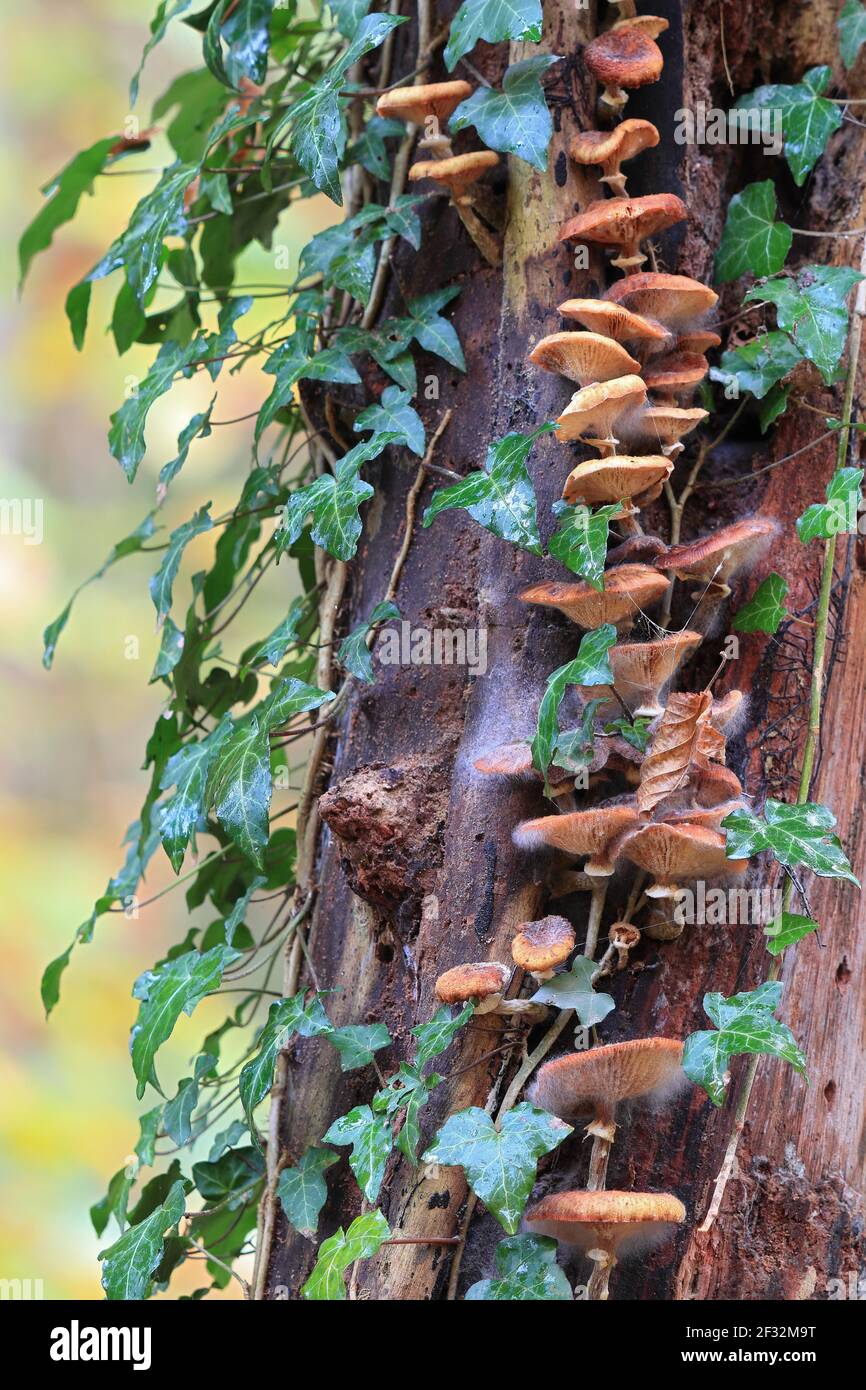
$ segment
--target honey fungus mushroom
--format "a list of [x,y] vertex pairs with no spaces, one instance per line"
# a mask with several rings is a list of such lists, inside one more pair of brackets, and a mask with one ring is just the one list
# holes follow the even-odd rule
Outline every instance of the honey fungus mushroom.
[[530,353],[530,360],[536,365],[565,377],[582,387],[639,372],[641,364],[620,345],[605,336],[591,332],[565,332],[549,335],[538,342]]
[[[609,653],[610,664],[614,674],[614,685],[616,690],[630,707],[636,702],[633,714],[654,718],[662,713],[660,694],[683,661],[695,650],[702,640],[701,634],[685,629],[648,642],[618,643]],[[595,691],[600,694],[608,687],[585,687],[589,691]]]
[[610,856],[609,849],[626,830],[637,825],[638,819],[634,806],[608,805],[582,811],[538,817],[520,823],[513,833],[514,843],[523,848],[534,848],[546,846],[560,850],[577,859],[586,859],[583,872],[591,877],[609,877],[614,872],[615,860]]
[[[474,760],[473,767],[483,775],[499,776],[518,781],[527,780],[543,782],[545,777],[534,766],[530,744],[524,739],[501,745]],[[548,771],[548,794],[554,800],[573,792],[574,777],[554,765]],[[593,761],[602,767],[604,758],[594,756]],[[560,780],[556,781],[558,773]]]
[[582,439],[605,454],[614,454],[619,441],[614,432],[633,413],[647,403],[646,385],[638,375],[629,374],[606,382],[584,387],[574,394],[556,421],[556,436],[562,443]]
[[541,1066],[532,1089],[532,1102],[569,1123],[589,1114],[591,1118],[585,1134],[612,1142],[616,1129],[616,1108],[620,1102],[637,1098],[666,1096],[686,1081],[682,1068],[683,1045],[681,1041],[662,1037],[651,1037],[604,1045],[564,1055]]
[[653,881],[645,891],[647,898],[673,898],[684,883],[715,878],[729,874],[740,876],[748,869],[748,860],[728,859],[725,852],[726,840],[723,834],[695,825],[655,822],[642,826],[629,835],[624,835],[615,849],[625,858],[653,875]]
[[619,112],[627,102],[628,92],[658,80],[663,68],[663,55],[655,41],[639,29],[627,24],[601,34],[590,42],[584,50],[583,57],[586,67],[604,88],[599,103],[610,112]]
[[625,271],[631,271],[645,262],[646,258],[640,251],[640,242],[687,218],[687,212],[684,203],[674,194],[656,194],[632,199],[621,197],[599,200],[590,204],[586,211],[569,220],[561,230],[558,240],[591,242],[620,249],[620,254],[613,259],[612,264]]
[[634,519],[641,506],[656,499],[673,468],[671,460],[661,455],[620,456],[614,455],[595,460],[588,460],[580,464],[569,474],[564,487],[563,498],[570,506],[581,502],[589,506],[623,501],[623,509],[615,515],[626,523],[626,529],[637,530]]
[[692,396],[696,388],[709,372],[709,363],[703,355],[694,352],[678,351],[652,360],[643,372],[647,387],[662,401],[673,405]]
[[568,1191],[550,1194],[526,1211],[526,1224],[530,1231],[552,1237],[564,1245],[584,1252],[596,1265],[587,1288],[589,1301],[605,1301],[608,1297],[610,1271],[621,1258],[661,1242],[685,1219],[686,1211],[681,1201],[673,1195],[605,1190],[593,1191]]
[[660,579],[659,570],[644,564],[625,564],[605,572],[603,590],[599,591],[586,582],[549,581],[529,587],[518,595],[522,602],[555,608],[579,626],[587,630],[596,628],[604,623],[612,623],[620,633],[630,631],[639,613],[660,601],[669,586]]
[[674,573],[678,578],[698,580],[702,588],[692,593],[693,599],[705,596],[715,599],[726,598],[730,593],[729,580],[744,566],[753,564],[767,548],[779,529],[777,522],[756,516],[737,522],[699,540],[674,547],[656,561],[657,567]]
[[472,94],[473,88],[467,81],[454,80],[440,83],[397,88],[380,95],[375,106],[379,117],[395,119],[411,125],[424,127],[424,133],[418,141],[419,148],[428,150],[435,154],[446,155],[451,153],[451,141],[441,128],[453,113],[457,106]]
[[633,343],[638,345],[638,350],[645,350],[649,344],[663,349],[675,341],[667,329],[657,322],[634,313],[622,305],[596,299],[574,298],[565,301],[558,306],[559,313],[566,319],[575,319],[589,330],[610,338],[619,343]]
[[623,421],[621,430],[623,441],[632,447],[656,447],[664,454],[672,458],[684,449],[681,440],[707,418],[708,412],[700,408],[683,408],[664,404],[652,406],[633,414]]
[[457,965],[440,975],[436,980],[435,991],[438,1001],[448,1004],[474,1003],[476,1015],[496,1011],[503,1001],[503,993],[510,977],[509,969],[500,962],[471,962]]
[[689,277],[659,272],[639,272],[617,281],[606,290],[603,300],[621,305],[638,315],[657,321],[673,334],[694,331],[718,301],[718,296],[712,289]]
[[625,195],[627,181],[621,171],[621,165],[629,161],[645,150],[659,144],[659,132],[651,122],[639,119],[626,119],[609,131],[584,131],[573,137],[569,147],[571,158],[582,166],[599,166],[602,170],[600,181],[608,186],[614,194]]
[[524,923],[512,942],[512,958],[517,966],[530,974],[540,983],[548,979],[554,974],[556,967],[565,963],[575,946],[575,933],[570,923],[562,916],[550,915],[536,921]]
[[429,179],[447,189],[460,219],[476,246],[490,265],[501,264],[501,250],[496,237],[474,211],[472,198],[468,191],[479,179],[499,162],[499,155],[488,149],[417,162],[410,167],[407,178],[412,182]]

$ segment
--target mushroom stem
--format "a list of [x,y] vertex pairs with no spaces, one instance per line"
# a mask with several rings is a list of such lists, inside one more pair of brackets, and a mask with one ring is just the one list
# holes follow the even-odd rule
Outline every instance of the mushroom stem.
[[609,1159],[612,1146],[612,1141],[597,1135],[593,1139],[589,1162],[589,1167],[587,1181],[587,1191],[602,1190],[606,1187],[606,1179]]
[[609,1297],[609,1283],[610,1273],[616,1263],[614,1255],[609,1251],[598,1249],[594,1249],[588,1252],[588,1257],[594,1261],[594,1268],[587,1286],[587,1295],[588,1301],[607,1301]]
[[609,878],[603,878],[600,882],[594,885],[592,891],[586,938],[583,954],[591,960],[594,958],[597,947],[599,932],[608,888]]
[[477,215],[465,195],[460,200],[454,199],[453,204],[460,219],[468,234],[487,263],[497,268],[502,262],[502,249],[497,238],[485,225]]

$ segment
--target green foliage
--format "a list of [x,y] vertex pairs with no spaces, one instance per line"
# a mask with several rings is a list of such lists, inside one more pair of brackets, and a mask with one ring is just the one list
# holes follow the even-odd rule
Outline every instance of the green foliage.
[[391,1122],[388,1116],[374,1113],[369,1105],[363,1105],[354,1108],[347,1114],[338,1118],[323,1135],[324,1142],[340,1146],[351,1145],[349,1164],[364,1195],[369,1201],[374,1202],[378,1196],[384,1175],[386,1163],[392,1148]]
[[558,719],[559,707],[569,685],[612,685],[614,677],[609,661],[609,651],[616,643],[616,630],[612,624],[604,624],[598,628],[582,636],[577,657],[560,667],[548,677],[545,692],[539,707],[536,731],[532,741],[533,766],[546,777],[560,734]]
[[560,520],[559,528],[549,541],[549,553],[599,592],[605,587],[603,579],[610,522],[621,509],[621,503],[615,503],[592,510],[583,504],[571,506],[562,501],[555,503],[552,510]]
[[399,435],[388,432],[374,435],[370,440],[357,445],[338,461],[334,473],[325,473],[306,486],[289,494],[276,538],[277,554],[282,554],[298,540],[309,517],[313,541],[337,559],[346,561],[353,558],[363,528],[359,512],[360,506],[374,495],[374,488],[359,476],[363,464],[377,457],[387,445],[399,441]]
[[775,220],[777,206],[775,188],[771,180],[751,184],[732,197],[715,263],[716,280],[731,281],[746,273],[762,276],[774,275],[782,268],[791,246],[793,233],[787,224]]
[[774,1016],[782,995],[782,983],[769,981],[753,990],[727,998],[717,993],[705,995],[704,1010],[715,1025],[715,1030],[699,1031],[686,1038],[683,1056],[683,1070],[695,1084],[702,1086],[716,1107],[723,1105],[728,1078],[728,1067],[732,1057],[745,1053],[761,1053],[781,1057],[805,1076],[806,1061],[790,1030]]
[[611,996],[596,992],[592,986],[592,977],[598,966],[586,956],[579,955],[570,969],[556,974],[549,980],[543,983],[532,997],[532,1001],[541,1004],[548,1004],[562,1010],[573,1010],[584,1027],[591,1027],[602,1021],[615,1007],[615,1002]]
[[378,404],[368,407],[359,414],[354,425],[355,431],[373,430],[374,435],[378,432],[388,432],[396,436],[394,443],[404,444],[419,457],[424,455],[425,433],[420,417],[410,403],[411,399],[408,391],[401,390],[398,386],[390,386],[384,390]]
[[751,632],[775,633],[783,620],[788,616],[784,601],[788,591],[788,584],[779,574],[771,573],[759,586],[750,600],[738,610],[734,617],[733,624],[734,631]]
[[294,1036],[314,1037],[331,1032],[331,1025],[324,1011],[319,993],[305,1003],[304,991],[292,997],[275,1001],[270,1007],[267,1021],[258,1039],[255,1055],[242,1068],[239,1079],[240,1097],[251,1133],[255,1133],[254,1126],[254,1111],[270,1090],[277,1057]]
[[323,1174],[331,1166],[338,1161],[338,1155],[329,1149],[313,1147],[306,1150],[296,1166],[284,1169],[279,1176],[277,1192],[288,1222],[301,1234],[310,1237],[314,1236],[321,1210],[327,1198],[327,1187]]
[[20,283],[23,283],[34,257],[51,245],[54,234],[60,227],[74,218],[83,194],[92,192],[95,179],[111,160],[112,152],[117,143],[113,136],[97,142],[74,157],[41,191],[47,200],[20,238],[18,251],[19,257]]
[[535,1180],[537,1160],[558,1146],[571,1132],[571,1126],[530,1104],[522,1102],[506,1113],[498,1130],[486,1111],[475,1106],[451,1115],[436,1135],[433,1143],[423,1156],[424,1162],[463,1167],[468,1185],[510,1235],[516,1232],[527,1200]]
[[617,719],[605,724],[603,731],[607,734],[617,733],[640,752],[646,752],[649,741],[649,732],[652,721],[649,716],[638,716],[631,721],[621,718]]
[[111,1246],[99,1253],[103,1263],[102,1285],[109,1300],[140,1301],[147,1296],[152,1278],[162,1256],[166,1231],[177,1226],[183,1216],[185,1204],[184,1185],[178,1180],[172,1187],[164,1202],[144,1220],[132,1227]]
[[810,504],[796,522],[797,535],[804,545],[817,538],[828,538],[846,531],[857,532],[858,508],[861,498],[861,485],[865,470],[843,466],[834,473],[826,487],[826,502]]
[[778,383],[803,360],[803,354],[785,333],[773,330],[722,354],[721,370],[712,374],[718,379],[726,381],[732,377],[736,379],[741,390],[748,391],[760,400],[766,397]]
[[820,877],[841,878],[860,886],[834,832],[835,817],[826,806],[810,802],[790,805],[771,799],[766,800],[763,817],[745,809],[734,811],[720,823],[726,835],[726,854],[729,859],[747,858],[769,850],[777,860],[787,867],[804,866]]
[[323,1242],[319,1249],[316,1265],[301,1291],[304,1298],[314,1301],[346,1299],[344,1273],[358,1260],[371,1258],[391,1235],[388,1224],[381,1212],[375,1211],[358,1216],[344,1233],[342,1228]]
[[333,1030],[327,1034],[328,1040],[336,1049],[340,1056],[341,1070],[345,1072],[367,1066],[372,1062],[374,1053],[390,1045],[391,1039],[387,1027],[380,1023],[360,1025],[347,1025]]
[[781,122],[784,144],[784,153],[797,187],[803,185],[809,172],[823,152],[831,134],[841,126],[841,107],[822,97],[831,79],[830,66],[820,66],[808,70],[800,83],[793,85],[767,85],[739,98],[733,109],[750,111],[756,108],[777,117]]
[[370,684],[375,680],[372,662],[372,654],[367,642],[368,634],[380,624],[392,620],[399,620],[401,615],[396,605],[389,601],[383,601],[374,608],[367,621],[357,626],[342,642],[337,654],[337,660],[356,678]]
[[502,80],[502,90],[480,87],[456,109],[449,121],[449,129],[456,132],[473,125],[484,145],[491,149],[516,155],[543,173],[547,168],[547,151],[553,131],[553,123],[546,102],[540,78],[548,68],[560,60],[558,56],[541,54],[523,60],[508,68]]
[[495,1254],[496,1277],[475,1282],[466,1292],[465,1299],[473,1301],[571,1301],[573,1297],[567,1278],[556,1262],[556,1242],[548,1237],[529,1235],[508,1237],[498,1243]]
[[43,636],[43,665],[47,670],[51,668],[56,650],[57,642],[67,623],[74,602],[79,593],[90,584],[103,577],[107,570],[120,560],[131,554],[138,553],[154,535],[156,529],[151,512],[138,527],[128,536],[113,546],[107,558],[96,572],[80,584],[59,616],[45,628]]
[[779,917],[764,928],[766,948],[771,955],[778,956],[789,946],[818,929],[818,924],[810,918],[788,912],[782,912]]
[[511,39],[537,42],[541,39],[542,11],[540,0],[464,0],[451,23],[449,39],[444,52],[445,63],[449,71],[453,71],[460,58],[471,52],[479,40],[496,43]]
[[137,1095],[141,1098],[148,1082],[160,1090],[153,1064],[157,1050],[170,1036],[181,1012],[190,1015],[204,996],[219,987],[223,972],[241,954],[224,944],[204,953],[191,951],[161,963],[138,977],[133,988],[133,997],[140,1001],[139,1013],[130,1037],[130,1051],[133,1068],[138,1082]]
[[470,473],[462,481],[435,493],[423,516],[423,526],[428,527],[441,512],[455,508],[464,509],[483,527],[499,538],[510,541],[535,554],[541,555],[541,539],[538,531],[536,497],[526,462],[533,443],[542,434],[552,429],[553,425],[545,425],[529,435],[512,433],[489,447],[484,469]]
[[745,296],[745,302],[769,301],[775,304],[778,326],[790,335],[803,356],[815,364],[826,382],[835,381],[847,338],[849,320],[847,298],[852,286],[864,277],[848,267],[810,265],[799,270],[795,277],[772,280],[752,288]]
[[847,0],[837,21],[840,51],[844,65],[848,69],[853,67],[857,59],[861,47],[866,40],[866,7],[858,0]]

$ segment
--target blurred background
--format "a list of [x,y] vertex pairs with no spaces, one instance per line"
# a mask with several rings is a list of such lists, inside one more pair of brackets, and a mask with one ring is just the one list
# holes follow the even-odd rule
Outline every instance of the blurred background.
[[[107,327],[119,277],[95,285],[87,343],[80,354],[73,348],[63,308],[66,291],[100,258],[171,153],[163,137],[119,169],[149,172],[103,176],[47,252],[36,258],[22,295],[18,290],[16,240],[40,207],[39,189],[78,151],[122,128],[129,113],[128,83],[144,45],[154,4],[144,0],[35,0],[7,11],[0,147],[4,287],[2,315],[4,354],[0,498],[43,500],[42,543],[0,534],[0,603],[4,772],[0,794],[0,873],[3,883],[2,1056],[0,1060],[0,1278],[42,1279],[45,1298],[101,1298],[97,1250],[117,1238],[113,1224],[100,1241],[87,1214],[137,1141],[137,1115],[157,1102],[152,1091],[138,1104],[126,1044],[136,1010],[131,985],[187,927],[182,887],[142,910],[137,921],[110,914],[99,919],[93,944],[77,949],[63,982],[60,1003],[46,1024],[38,995],[44,965],[63,950],[124,858],[120,843],[143,798],[147,778],[140,769],[145,743],[161,709],[165,686],[147,684],[159,644],[147,582],[159,558],[133,555],[79,595],[49,673],[41,667],[41,631],[63,608],[74,589],[102,563],[113,544],[136,527],[153,505],[158,467],[174,455],[177,432],[210,397],[209,382],[196,379],[176,386],[148,416],[148,455],[131,488],[107,447],[108,418],[122,401],[127,376],[143,376],[156,349],[135,347],[119,359]],[[251,420],[195,443],[160,520],[171,528],[211,497],[214,515],[234,504],[250,461]],[[288,249],[289,269],[275,269],[274,250],[251,249],[241,265],[238,281],[289,282],[302,244],[332,218],[333,206],[321,198],[283,216],[274,244]],[[178,74],[201,66],[200,36],[176,22],[148,61],[135,113],[146,128],[153,102]],[[160,1075],[169,1096],[197,1042],[227,1011],[217,999],[184,1018],[161,1055]],[[252,366],[237,376],[221,375],[215,419],[229,420],[258,408],[271,384]],[[262,635],[285,611],[289,574],[283,566],[258,590],[242,634]],[[186,610],[190,574],[206,560],[208,536],[190,547],[176,590],[175,611]],[[146,892],[155,894],[173,880],[168,862],[158,853],[147,876]],[[208,1283],[203,1270],[185,1266],[175,1278],[171,1297]],[[234,1281],[221,1297],[239,1296]]]

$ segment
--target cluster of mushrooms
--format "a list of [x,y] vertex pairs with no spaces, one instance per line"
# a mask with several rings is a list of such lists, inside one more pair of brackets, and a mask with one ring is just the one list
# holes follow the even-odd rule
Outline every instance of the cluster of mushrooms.
[[[594,700],[592,751],[580,785],[591,805],[577,806],[574,764],[536,770],[526,741],[502,746],[475,761],[481,774],[542,782],[557,810],[522,823],[513,834],[518,846],[547,852],[549,898],[591,893],[586,952],[593,959],[607,884],[628,865],[636,875],[624,919],[608,927],[608,948],[592,979],[621,970],[643,934],[662,941],[675,939],[683,929],[672,901],[684,885],[741,876],[748,863],[727,859],[721,821],[742,803],[743,787],[725,763],[726,732],[744,705],[740,690],[715,700],[709,688],[693,693],[669,690],[680,665],[695,653],[734,574],[752,565],[776,532],[775,522],[753,517],[686,544],[670,547],[641,529],[640,509],[658,498],[688,435],[708,414],[691,402],[709,367],[705,353],[722,341],[704,322],[718,298],[710,288],[688,277],[644,269],[647,239],[686,217],[686,207],[675,195],[628,198],[622,166],[660,140],[650,121],[621,118],[611,129],[581,132],[571,143],[570,155],[580,165],[598,165],[609,193],[568,221],[558,237],[562,243],[595,243],[615,251],[611,264],[623,274],[598,298],[569,298],[558,310],[571,327],[542,339],[530,353],[533,364],[573,381],[577,389],[557,421],[556,438],[597,452],[568,472],[563,497],[569,505],[619,504],[620,543],[609,553],[602,591],[585,582],[547,581],[523,591],[521,600],[561,612],[579,630],[613,623],[619,638],[610,655],[614,686],[577,688],[583,710]],[[681,1041],[652,1037],[574,1051],[541,1066],[531,1094],[535,1103],[569,1122],[589,1114],[592,1145],[586,1187],[549,1194],[527,1211],[526,1226],[585,1253],[594,1263],[587,1297],[606,1300],[610,1271],[621,1255],[654,1243],[686,1218],[684,1205],[673,1194],[606,1191],[606,1173],[620,1102],[667,1095],[683,1081]],[[435,993],[445,1003],[475,1002],[476,1009],[536,1022],[545,1005],[520,995],[525,981],[543,982],[568,964],[576,949],[575,929],[561,915],[522,925],[512,944],[513,968],[499,962],[465,963],[439,977]],[[633,0],[619,0],[620,19],[583,51],[587,68],[603,87],[599,110],[619,119],[630,90],[658,80],[664,62],[656,40],[668,27],[666,19],[635,15]],[[677,579],[692,584],[694,630],[668,631],[672,587]],[[648,721],[649,740],[645,753],[614,728],[623,717]],[[649,636],[629,641],[637,620]],[[659,623],[646,614],[662,605]]]

